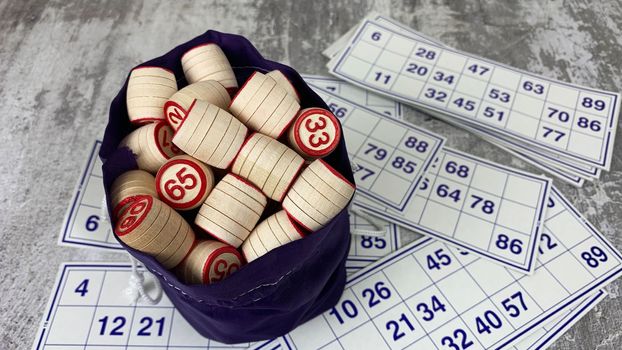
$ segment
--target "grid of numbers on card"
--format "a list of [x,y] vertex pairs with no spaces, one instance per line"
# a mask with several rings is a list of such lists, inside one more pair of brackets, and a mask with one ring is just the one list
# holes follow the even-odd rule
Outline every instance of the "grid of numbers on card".
[[[412,244],[350,278],[347,288],[335,307],[307,324],[291,332],[288,336],[298,349],[316,349],[321,347],[351,349],[366,347],[377,349],[459,349],[468,348],[477,349],[502,348],[519,340],[526,332],[543,326],[556,317],[558,312],[579,300],[586,294],[596,290],[620,275],[622,258],[596,231],[584,226],[574,232],[551,232],[551,241],[558,250],[540,265],[533,276],[513,272],[495,264],[431,239],[425,239]],[[559,197],[555,197],[555,204],[561,207],[559,213],[568,213],[567,220],[581,221]],[[542,243],[546,248],[547,242],[543,239]]]
[[90,153],[87,163],[82,173],[76,190],[64,222],[59,239],[59,244],[66,245],[73,245],[122,249],[119,244],[115,239],[109,224],[101,223],[102,202],[105,195],[103,184],[102,163],[98,156],[99,150],[101,145],[101,141],[95,141]]
[[315,90],[330,91],[343,98],[360,104],[379,113],[398,119],[403,119],[402,112],[402,107],[399,102],[374,94],[366,90],[338,79],[329,77],[310,75],[303,75],[304,80]]
[[61,269],[61,273],[56,290],[52,294],[51,305],[45,315],[43,326],[33,347],[38,350],[104,349],[167,349],[172,350],[187,349],[191,350],[206,349],[229,349],[233,348],[246,349],[251,344],[227,345],[211,341],[198,334],[184,319],[165,296],[157,305],[143,305],[129,304],[124,294],[132,270],[128,265],[84,264],[65,264]]
[[550,187],[550,183],[539,177],[499,170],[460,152],[445,149],[439,156],[415,193],[412,210],[408,212],[409,217],[427,232],[438,232],[464,244],[464,248],[472,248],[487,252],[494,257],[517,263],[520,266],[531,266],[531,259],[539,237],[540,224],[543,219]]
[[543,148],[603,167],[609,167],[613,139],[619,107],[619,94],[583,88],[550,80],[434,44],[419,41],[367,20],[359,29],[352,42],[337,60],[332,72],[341,77],[351,80],[380,92],[427,107],[439,110],[469,122],[475,122],[486,127],[538,145]]
[[357,192],[395,209],[400,210],[407,206],[424,173],[444,143],[444,138],[404,122],[398,120],[387,118],[380,114],[330,93],[326,91],[319,93],[334,114],[339,118],[341,122],[350,160],[358,166],[355,176],[357,187]]

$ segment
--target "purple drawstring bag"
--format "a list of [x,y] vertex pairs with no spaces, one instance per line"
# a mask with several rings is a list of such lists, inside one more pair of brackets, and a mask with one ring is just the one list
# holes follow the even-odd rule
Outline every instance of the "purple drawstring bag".
[[[348,212],[344,209],[325,227],[301,239],[271,251],[220,282],[210,285],[186,285],[152,257],[129,247],[117,239],[124,248],[157,277],[165,293],[188,322],[203,336],[224,343],[236,343],[270,339],[284,334],[333,306],[341,296],[345,283],[345,260],[349,252],[350,240]],[[324,102],[305,83],[299,75],[290,67],[264,59],[251,43],[243,37],[211,30],[179,46],[164,55],[144,63],[138,66],[157,66],[167,68],[174,72],[180,88],[187,85],[181,65],[181,57],[189,49],[205,43],[216,43],[222,48],[233,68],[240,86],[255,71],[267,72],[276,69],[284,73],[299,93],[302,108],[315,107],[327,108]],[[104,185],[110,214],[110,189],[114,180],[124,172],[138,168],[133,155],[128,148],[117,148],[122,138],[136,128],[130,124],[127,113],[126,100],[127,80],[111,104],[109,119],[100,153],[103,164]],[[343,137],[337,149],[324,160],[354,184],[353,177]],[[181,213],[192,224],[195,211]],[[197,237],[209,238],[197,230]]]

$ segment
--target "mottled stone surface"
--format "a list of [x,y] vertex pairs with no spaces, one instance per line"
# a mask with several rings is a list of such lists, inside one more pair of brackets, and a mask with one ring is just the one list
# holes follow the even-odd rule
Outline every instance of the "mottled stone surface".
[[[4,1],[0,3],[0,152],[2,156],[0,166],[0,343],[1,349],[25,349],[31,346],[59,265],[63,261],[111,261],[125,259],[122,255],[92,250],[63,248],[56,245],[59,229],[82,165],[93,140],[103,134],[109,102],[133,65],[156,56],[210,28],[245,35],[269,58],[287,63],[301,72],[325,74],[325,60],[319,52],[371,10],[388,15],[452,46],[514,66],[570,82],[618,91],[622,90],[622,3],[618,1],[547,1],[525,0],[486,1],[285,1],[108,1]],[[565,194],[617,247],[622,248],[622,159],[620,151],[622,140],[618,140],[611,171],[603,174],[601,180],[577,189],[558,183]],[[622,297],[619,290],[622,280],[606,289],[611,295],[554,345],[553,349],[622,349]],[[413,111],[407,111],[409,120],[448,137],[450,146],[524,169],[536,170],[462,131]]]

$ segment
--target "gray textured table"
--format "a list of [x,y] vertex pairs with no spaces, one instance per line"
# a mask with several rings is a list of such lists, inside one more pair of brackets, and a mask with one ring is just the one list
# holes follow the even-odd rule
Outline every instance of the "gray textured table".
[[[0,1],[0,114],[3,125],[0,132],[0,279],[0,349],[30,348],[60,262],[73,260],[116,261],[125,258],[115,253],[57,247],[56,241],[65,212],[82,165],[93,140],[103,134],[109,102],[121,85],[130,67],[156,56],[210,28],[245,35],[269,58],[288,63],[300,72],[325,74],[325,60],[319,52],[371,10],[386,14],[452,46],[517,67],[566,81],[611,90],[622,91],[622,3],[618,1],[538,1],[532,0],[470,1],[343,1],[208,1],[201,3],[175,1],[171,7],[168,1],[79,1],[65,4],[61,1]],[[601,180],[577,189],[557,183],[571,201],[622,250],[622,160],[620,153],[622,134],[619,133],[611,171],[603,174]],[[622,280],[606,289],[611,295],[554,345],[553,349],[622,349]],[[529,170],[536,170],[462,131],[410,110],[407,119],[448,137],[449,145],[494,160]]]

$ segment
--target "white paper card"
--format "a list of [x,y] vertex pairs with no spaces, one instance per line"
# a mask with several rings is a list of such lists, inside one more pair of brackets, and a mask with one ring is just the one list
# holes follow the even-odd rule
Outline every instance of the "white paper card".
[[412,204],[401,213],[382,206],[368,199],[356,196],[354,200],[354,207],[417,232],[431,236],[522,272],[531,274],[535,267],[537,249],[551,184],[549,179],[500,165],[468,154],[445,148],[439,155],[416,192]]
[[341,122],[350,160],[358,166],[358,170],[354,174],[357,185],[357,193],[399,211],[409,206],[410,202],[417,187],[422,179],[423,175],[444,144],[444,138],[408,123],[386,117],[354,102],[348,101],[332,93],[325,91],[316,91],[324,100],[334,114]]
[[522,275],[470,254],[463,254],[452,247],[430,238],[416,241],[349,277],[345,292],[335,307],[291,332],[285,337],[290,347],[299,350],[322,349],[501,349],[510,347],[531,332],[562,316],[562,312],[582,301],[585,296],[596,292],[622,274],[622,255],[554,189],[547,227],[547,239],[543,237],[538,267],[534,275]]
[[81,174],[69,207],[67,211],[59,237],[58,244],[65,246],[100,248],[123,250],[115,238],[109,223],[102,220],[102,207],[104,195],[102,168],[102,163],[98,155],[102,142],[96,139]]
[[329,69],[332,74],[371,90],[416,106],[438,111],[454,118],[480,126],[496,134],[505,135],[550,152],[604,169],[609,169],[618,115],[620,94],[581,87],[552,80],[432,43],[416,40],[393,29],[367,20],[359,28],[346,49],[329,63]]

